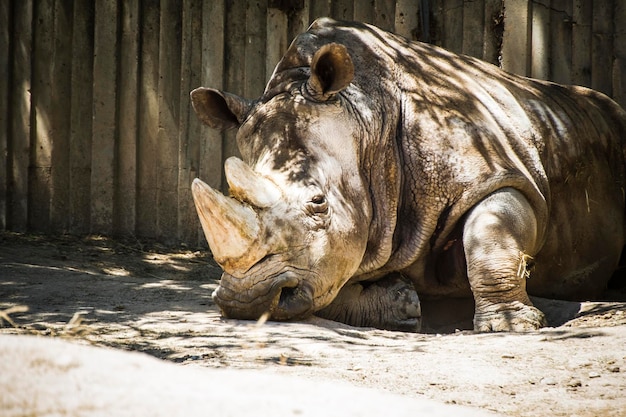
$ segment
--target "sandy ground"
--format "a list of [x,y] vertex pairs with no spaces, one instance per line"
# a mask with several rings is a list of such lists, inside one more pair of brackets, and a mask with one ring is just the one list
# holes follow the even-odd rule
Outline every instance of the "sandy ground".
[[411,398],[426,398],[449,404],[459,404],[512,416],[626,416],[626,298],[619,292],[607,295],[613,301],[578,303],[538,300],[536,304],[546,312],[553,327],[526,334],[476,334],[467,330],[454,331],[454,326],[435,326],[436,320],[430,318],[430,331],[452,330],[448,333],[411,334],[350,327],[315,318],[299,323],[260,323],[222,319],[209,297],[221,274],[206,251],[174,250],[157,245],[134,242],[119,242],[101,238],[45,237],[4,233],[0,235],[0,333],[37,335],[70,339],[81,343],[142,352],[184,367],[204,368],[243,368],[267,375],[287,375],[309,381],[338,381],[360,387],[373,388]]

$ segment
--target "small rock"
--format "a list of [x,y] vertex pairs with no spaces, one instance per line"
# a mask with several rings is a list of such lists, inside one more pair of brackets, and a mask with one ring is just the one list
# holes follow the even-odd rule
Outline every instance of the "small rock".
[[567,386],[572,388],[581,387],[582,385],[582,381],[576,378],[572,378],[567,384]]
[[589,372],[588,377],[591,378],[599,378],[601,375],[599,373],[592,371],[593,372]]
[[612,365],[607,368],[607,370],[610,372],[616,373],[620,372],[620,367],[615,365]]
[[41,331],[49,330],[46,324],[37,322],[35,323],[30,324],[29,328],[34,330]]
[[556,385],[557,383],[557,381],[553,378],[547,377],[540,379],[540,383],[543,385]]

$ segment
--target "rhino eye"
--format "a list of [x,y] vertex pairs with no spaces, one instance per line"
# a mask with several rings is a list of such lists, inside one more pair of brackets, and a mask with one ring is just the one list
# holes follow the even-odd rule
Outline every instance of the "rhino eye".
[[308,205],[309,211],[313,213],[324,213],[328,211],[328,206],[327,201],[324,195],[317,195],[313,197]]
[[326,201],[325,196],[323,195],[316,195],[316,196],[312,198],[311,202],[316,205],[321,205],[325,203]]

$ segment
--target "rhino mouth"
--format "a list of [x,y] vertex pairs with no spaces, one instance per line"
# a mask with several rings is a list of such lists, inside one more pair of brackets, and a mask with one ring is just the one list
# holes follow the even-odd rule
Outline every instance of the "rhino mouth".
[[242,287],[242,281],[249,281],[249,278],[238,278],[224,272],[221,279],[220,284],[213,294],[213,300],[219,307],[226,318],[256,320],[268,312],[272,320],[296,320],[304,318],[313,313],[313,290],[294,273],[289,271],[270,278],[263,279],[253,286],[248,288]]

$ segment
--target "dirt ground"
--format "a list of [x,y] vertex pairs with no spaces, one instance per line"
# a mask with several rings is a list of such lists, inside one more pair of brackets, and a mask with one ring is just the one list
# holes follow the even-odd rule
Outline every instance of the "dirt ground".
[[270,374],[287,374],[314,381],[337,380],[403,395],[480,408],[511,416],[626,416],[626,299],[624,291],[607,294],[607,301],[579,303],[536,300],[537,306],[543,309],[553,327],[526,334],[478,334],[465,330],[454,331],[468,323],[433,319],[433,309],[423,309],[431,334],[414,334],[355,328],[315,318],[299,323],[261,323],[222,319],[210,298],[221,273],[206,251],[167,248],[135,241],[120,242],[102,238],[48,237],[2,233],[0,241],[0,334],[31,334],[72,339],[91,344],[142,352],[183,366],[221,368],[247,368]]

